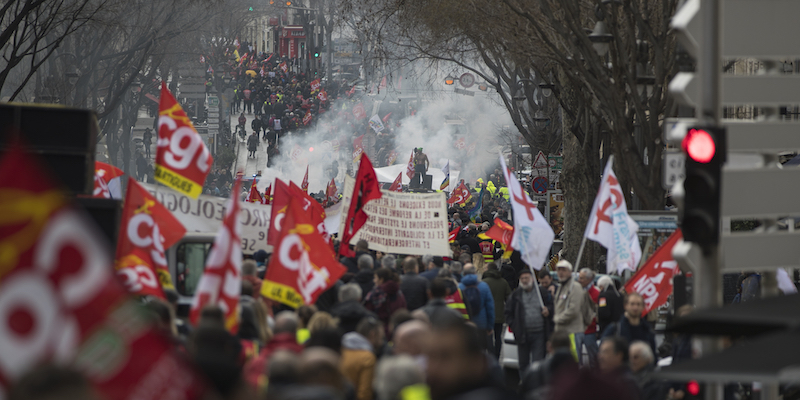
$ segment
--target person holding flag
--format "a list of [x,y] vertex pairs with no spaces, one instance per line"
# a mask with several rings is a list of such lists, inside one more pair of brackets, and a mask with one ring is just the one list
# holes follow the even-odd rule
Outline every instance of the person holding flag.
[[603,245],[607,250],[607,273],[621,272],[626,269],[636,271],[642,255],[638,237],[638,224],[629,216],[622,188],[612,168],[613,154],[609,159],[605,168],[599,191],[593,205],[580,248],[576,264],[576,271],[580,264],[586,240],[590,239]]
[[442,171],[444,174],[444,179],[440,186],[440,190],[444,190],[448,187],[450,182],[449,181],[450,174],[449,167],[449,159],[443,168],[442,167]]
[[248,198],[247,197],[247,202],[258,203],[264,203],[264,199],[260,193],[257,189],[257,184],[256,180],[254,176],[252,181]]
[[330,206],[336,203],[338,194],[338,190],[334,180],[333,177],[326,188],[326,198],[328,205],[329,206]]

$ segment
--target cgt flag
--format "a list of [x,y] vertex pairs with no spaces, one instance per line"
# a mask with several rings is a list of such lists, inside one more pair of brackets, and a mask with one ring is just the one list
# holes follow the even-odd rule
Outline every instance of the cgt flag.
[[[641,295],[644,301],[644,308],[642,316],[666,303],[673,290],[672,278],[679,270],[677,263],[672,256],[672,250],[674,246],[682,237],[682,232],[678,228],[656,251],[638,271],[629,280],[625,287],[627,293],[635,292]],[[601,298],[598,304],[599,307],[606,307],[605,300]]]
[[535,204],[523,190],[515,175],[508,170],[503,156],[501,154],[500,159],[501,169],[504,173],[509,192],[513,215],[514,229],[510,246],[519,251],[522,259],[529,267],[540,270],[547,259],[555,235],[549,223],[542,215]]
[[486,232],[486,236],[487,236],[505,245],[510,245],[513,237],[514,227],[496,217],[493,226]]
[[256,178],[254,178],[251,185],[250,190],[248,197],[246,201],[248,202],[257,203],[264,203],[264,200],[262,196],[259,192],[257,188],[257,183],[255,179]]
[[470,190],[466,186],[463,181],[462,181],[456,189],[452,192],[450,197],[447,201],[448,204],[465,204],[471,197]]
[[202,397],[204,385],[184,362],[171,352],[173,346],[168,339],[155,331],[137,304],[130,300],[112,272],[112,261],[100,234],[95,230],[93,224],[68,203],[68,199],[48,179],[48,174],[22,150],[11,148],[0,161],[0,206],[4,211],[0,217],[0,243],[4,256],[0,260],[0,374],[0,398],[23,375],[38,365],[52,363],[68,365],[82,373],[90,382],[101,398],[112,400],[132,400],[145,393],[148,399],[193,399]]
[[237,179],[231,192],[231,197],[226,204],[223,222],[218,231],[212,248],[207,259],[204,272],[197,285],[190,312],[190,320],[194,326],[198,323],[202,309],[208,305],[220,306],[225,316],[225,326],[231,333],[237,334],[239,326],[239,300],[241,288],[241,264],[242,258],[241,235],[241,225],[238,219],[241,207],[238,196],[240,192],[241,180]]
[[406,174],[409,179],[413,178],[415,173],[414,164],[414,152],[413,149],[407,166]]
[[361,161],[358,170],[349,208],[346,216],[344,232],[340,232],[341,236],[339,250],[339,254],[346,257],[352,257],[356,254],[349,248],[350,241],[366,222],[368,217],[364,210],[365,204],[371,200],[378,199],[382,196],[376,174],[371,162],[366,154],[361,157]]
[[307,169],[304,176],[303,180],[301,183],[301,189],[302,189],[304,193],[308,194],[309,176],[309,167],[307,164]]
[[201,194],[203,185],[212,165],[213,160],[208,150],[184,111],[166,87],[166,83],[162,82],[158,124],[159,128],[155,172],[155,180],[179,192],[196,199]]
[[265,205],[270,205],[271,201],[272,189],[272,185],[268,185],[264,193],[263,202],[261,202]]
[[625,269],[635,271],[642,255],[637,233],[638,227],[637,223],[628,215],[627,208],[622,189],[612,169],[613,156],[609,158],[605,168],[601,185],[591,211],[584,235],[584,237],[595,241],[607,248],[607,273],[620,272]]
[[305,211],[301,199],[295,197],[290,199],[288,203],[282,229],[278,238],[274,254],[271,258],[261,290],[263,296],[295,308],[307,304],[313,304],[321,294],[330,287],[346,272],[346,268],[339,263],[310,215]]
[[[272,201],[271,222],[268,232],[267,239],[267,244],[273,246],[277,246],[277,240],[280,234],[288,205],[291,199],[295,198],[300,200],[304,211],[310,216],[320,232],[324,232],[324,228],[325,212],[323,207],[296,185],[293,182],[288,185],[279,179],[275,179],[275,193]],[[320,223],[323,227],[319,227]]]
[[95,167],[94,184],[93,197],[98,198],[109,198],[122,199],[121,190],[120,177],[125,174],[121,169],[106,163],[95,161]]
[[400,192],[402,192],[403,187],[402,186],[402,172],[400,172],[389,188],[389,191]]
[[130,176],[121,222],[115,258],[115,269],[129,293],[140,295],[153,295],[165,299],[163,289],[174,289],[165,254],[165,249],[169,248],[184,236],[186,229],[169,210],[160,203],[145,189]]

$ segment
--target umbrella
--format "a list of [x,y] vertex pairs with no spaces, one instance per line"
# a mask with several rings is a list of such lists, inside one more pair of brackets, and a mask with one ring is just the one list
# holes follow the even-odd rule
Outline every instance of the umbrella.
[[741,342],[726,350],[697,359],[680,362],[662,369],[658,374],[660,378],[679,381],[697,380],[707,382],[741,382],[758,381],[763,383],[790,382],[797,381],[800,376],[800,332],[792,330],[780,332]]
[[771,297],[715,308],[698,310],[675,320],[675,324],[667,330],[673,332],[725,336],[752,336],[800,326],[800,293],[791,295]]
[[250,76],[252,77],[256,77],[257,75],[256,71],[252,70],[247,70],[245,73]]

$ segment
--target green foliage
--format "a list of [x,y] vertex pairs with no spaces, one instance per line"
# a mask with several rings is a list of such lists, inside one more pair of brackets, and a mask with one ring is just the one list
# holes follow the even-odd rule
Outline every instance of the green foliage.
[[220,146],[217,151],[217,154],[214,161],[215,167],[222,168],[228,172],[232,166],[236,156],[234,150],[228,147],[224,146]]

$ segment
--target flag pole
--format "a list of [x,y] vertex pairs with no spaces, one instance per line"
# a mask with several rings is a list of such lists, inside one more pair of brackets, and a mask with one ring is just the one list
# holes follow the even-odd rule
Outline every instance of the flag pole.
[[534,285],[538,295],[540,299],[540,304],[542,308],[545,308],[543,300],[543,297],[540,290],[539,285],[538,277],[536,273],[538,271],[534,270],[531,266],[531,271],[535,278],[534,281]]
[[587,239],[588,238],[584,235],[580,246],[576,262],[574,266],[573,272],[577,272],[581,261]]

